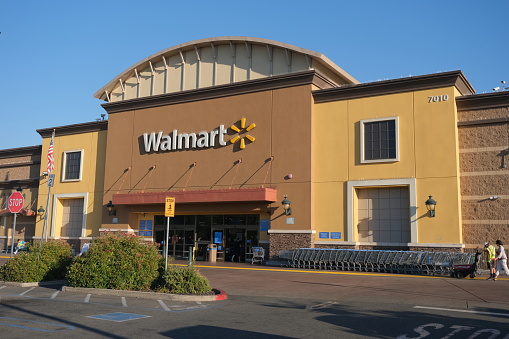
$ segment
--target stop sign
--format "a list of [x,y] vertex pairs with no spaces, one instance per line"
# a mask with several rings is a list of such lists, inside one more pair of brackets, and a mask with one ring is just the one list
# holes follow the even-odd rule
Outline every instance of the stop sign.
[[22,208],[24,203],[24,199],[23,195],[19,192],[15,192],[11,194],[9,198],[8,207],[11,213],[19,213]]

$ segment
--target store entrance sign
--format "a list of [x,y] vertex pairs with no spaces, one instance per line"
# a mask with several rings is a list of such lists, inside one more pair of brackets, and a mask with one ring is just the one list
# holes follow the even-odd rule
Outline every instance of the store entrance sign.
[[173,197],[166,197],[165,202],[165,217],[174,217],[175,209],[175,198]]
[[224,139],[225,134],[228,132],[224,125],[220,125],[219,127],[209,132],[205,131],[201,131],[197,133],[179,133],[177,129],[174,129],[170,134],[165,134],[161,131],[157,133],[154,132],[150,133],[144,133],[143,136],[145,152],[150,153],[150,152],[167,151],[184,150],[200,148],[205,148],[219,146],[225,146],[228,144]]

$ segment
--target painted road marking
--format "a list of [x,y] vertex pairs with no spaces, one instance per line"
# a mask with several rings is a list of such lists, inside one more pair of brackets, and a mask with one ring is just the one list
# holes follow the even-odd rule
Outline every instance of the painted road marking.
[[[386,277],[407,277],[416,278],[437,279],[441,279],[448,278],[448,276],[433,276],[419,275],[397,274],[387,274],[375,272],[376,273],[370,272],[337,271],[315,270],[284,269],[270,268],[258,268],[244,267],[222,266],[195,265],[194,265],[194,267],[200,268],[223,269],[245,270],[260,271],[287,272],[285,273],[301,273],[322,274],[345,275],[367,276]],[[186,264],[172,264],[175,266],[189,266]]]
[[2,289],[6,287],[5,285],[3,286],[1,286],[0,289]]
[[50,299],[55,299],[60,292],[60,290],[59,290],[55,292],[51,295]]
[[161,300],[157,300],[163,309],[167,311],[171,311],[171,309]]
[[[25,319],[14,318],[4,317],[0,317],[0,321],[10,321],[12,323],[0,322],[0,325],[4,325],[7,326],[20,328],[27,329],[44,332],[60,332],[70,330],[74,330],[75,327],[67,325],[52,323],[42,322]],[[44,327],[53,326],[58,327],[55,330],[40,328],[26,326],[27,323],[34,324],[33,326],[38,325],[44,325]],[[16,324],[16,322],[20,324]]]
[[31,287],[31,288],[25,291],[18,295],[22,296],[34,289],[35,289],[35,287]]
[[[28,295],[24,295],[35,287],[23,292],[23,295],[18,295],[24,298],[36,299],[45,300],[51,300],[57,302],[85,303],[95,305],[104,305],[116,307],[126,307],[130,309],[145,310],[149,310],[165,312],[169,311],[174,312],[184,312],[221,307],[223,307],[226,305],[217,305],[203,304],[199,301],[189,302],[181,304],[175,305],[177,304],[168,305],[164,304],[162,300],[158,301],[162,308],[162,309],[155,306],[153,307],[145,307],[127,306],[127,298],[125,298],[125,305],[103,303],[91,302],[90,301],[92,294],[87,294],[84,301],[74,300],[69,300],[62,297],[58,293],[59,298],[56,298],[56,293],[53,293],[54,298],[46,297],[36,297]],[[147,304],[150,304],[150,299],[146,299]],[[190,305],[192,306],[185,307],[185,305]]]
[[[412,333],[409,337],[408,334],[403,334],[396,337],[396,339],[421,339],[433,334],[433,338],[440,337],[443,339],[448,339],[462,331],[476,331],[467,338],[470,339],[476,338],[480,336],[485,333],[491,334],[487,339],[494,339],[496,338],[505,339],[509,338],[509,334],[504,335],[502,331],[492,328],[486,328],[477,330],[477,328],[469,326],[457,325],[451,325],[448,329],[445,325],[438,323],[430,323],[423,325],[419,326],[413,329],[414,333]],[[460,334],[461,338],[466,338],[467,333]],[[446,334],[448,335],[443,336],[449,328],[450,329],[453,330]],[[415,332],[420,335],[415,337]],[[439,331],[434,333],[430,331]],[[483,338],[486,336],[482,336]]]
[[126,313],[117,312],[115,313],[104,314],[92,316],[87,316],[90,318],[105,320],[108,320],[117,322],[121,322],[138,319],[151,317],[151,316]]
[[126,297],[121,297],[122,305],[123,307],[127,307]]
[[492,315],[509,317],[509,313],[486,312],[480,311],[463,310],[455,309],[440,308],[434,307],[418,306],[414,306],[414,308],[425,309],[435,310],[448,311],[455,312],[470,313],[477,314]]
[[315,305],[307,306],[306,305],[306,310],[320,309],[328,307],[332,305],[337,304],[337,302],[326,302],[324,303]]

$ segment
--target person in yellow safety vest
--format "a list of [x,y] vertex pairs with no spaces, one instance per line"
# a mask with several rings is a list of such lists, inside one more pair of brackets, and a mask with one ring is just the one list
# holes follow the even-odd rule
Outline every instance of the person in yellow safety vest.
[[495,278],[496,264],[495,255],[495,251],[496,251],[494,246],[489,244],[489,242],[485,242],[484,245],[484,250],[486,253],[487,266],[489,267],[490,271],[490,276],[485,280],[490,280]]
[[19,250],[25,247],[25,241],[20,239],[18,239],[18,243],[16,245],[14,254],[17,254]]

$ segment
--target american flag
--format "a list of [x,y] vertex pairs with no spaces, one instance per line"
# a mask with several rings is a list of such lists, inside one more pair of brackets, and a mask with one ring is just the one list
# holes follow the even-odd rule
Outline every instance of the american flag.
[[53,131],[51,141],[48,150],[47,160],[48,158],[47,170],[48,174],[51,174],[54,169],[54,148],[53,150],[54,141],[55,131]]

